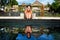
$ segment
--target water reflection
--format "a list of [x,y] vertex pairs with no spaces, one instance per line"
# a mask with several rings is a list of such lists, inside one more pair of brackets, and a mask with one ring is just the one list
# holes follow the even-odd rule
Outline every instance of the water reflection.
[[41,26],[43,26],[51,30],[51,34],[53,34],[55,39],[56,40],[60,40],[60,34],[59,30],[60,30],[59,28],[60,24],[60,20],[29,20],[28,22],[25,20],[12,20],[14,19],[10,20],[6,19],[6,20],[1,19],[0,22],[0,36],[1,34],[0,39],[3,40],[16,40],[16,38],[18,34],[19,30],[21,33],[22,34],[24,34],[24,31],[25,25],[31,25],[33,29],[32,35],[35,35],[33,36],[37,37],[41,34],[40,33],[39,31],[41,30],[39,30]]
[[[12,28],[6,28],[8,29],[0,30],[0,39],[3,40],[16,40],[16,38],[18,34],[19,31],[20,31],[21,34],[24,35],[24,28],[22,31],[22,28],[15,28],[11,29]],[[55,40],[60,40],[60,34],[59,30],[55,29],[57,30],[51,30],[51,34],[54,35]],[[38,30],[37,32],[33,31],[32,35],[35,35],[33,36],[37,37],[41,34],[40,33]],[[18,30],[16,29],[20,29]],[[33,27],[33,29],[34,29],[34,28]],[[38,28],[37,27],[37,29],[38,29]],[[5,31],[4,32],[4,30],[5,30]],[[12,32],[12,30],[13,30],[13,31]]]

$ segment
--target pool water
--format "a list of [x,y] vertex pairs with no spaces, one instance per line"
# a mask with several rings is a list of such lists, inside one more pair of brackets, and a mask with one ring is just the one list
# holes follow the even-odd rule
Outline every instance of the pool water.
[[[25,25],[31,25],[31,26],[36,28],[40,28],[40,26],[45,26],[43,27],[54,29],[52,33],[54,35],[54,39],[56,40],[60,40],[60,31],[59,33],[60,29],[58,31],[58,29],[60,26],[60,20],[28,20],[30,21],[26,20],[19,20],[11,19],[13,20],[7,19],[3,20],[2,18],[0,21],[0,27],[8,27],[12,28],[13,27],[23,27],[24,29]],[[2,34],[0,31],[0,40],[16,40],[17,34],[10,33],[6,33],[2,32]],[[35,36],[36,38],[37,34],[36,32]],[[33,33],[32,33],[33,35],[35,34]],[[56,29],[57,27],[57,31]],[[56,27],[56,28],[55,29],[55,27]],[[56,30],[56,31],[55,32],[55,30]],[[38,34],[39,34],[39,33],[38,32]]]

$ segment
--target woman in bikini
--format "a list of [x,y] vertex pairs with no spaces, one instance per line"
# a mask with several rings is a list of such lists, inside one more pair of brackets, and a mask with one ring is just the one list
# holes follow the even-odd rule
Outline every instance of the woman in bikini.
[[25,15],[25,18],[28,19],[32,19],[32,13],[31,6],[29,4],[26,8],[25,13],[24,11]]

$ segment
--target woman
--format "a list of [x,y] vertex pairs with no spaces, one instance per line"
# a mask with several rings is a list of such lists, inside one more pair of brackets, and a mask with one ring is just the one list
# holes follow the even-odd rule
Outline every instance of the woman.
[[26,8],[25,13],[24,11],[25,15],[26,20],[27,19],[31,19],[32,17],[32,13],[31,6],[29,4]]

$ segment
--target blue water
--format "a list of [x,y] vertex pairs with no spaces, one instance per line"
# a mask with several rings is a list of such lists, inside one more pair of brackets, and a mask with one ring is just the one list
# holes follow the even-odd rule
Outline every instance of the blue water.
[[[0,40],[16,40],[17,34],[7,33],[3,33],[5,34],[0,34]],[[54,35],[54,39],[56,40],[60,40],[60,33],[59,32],[58,32],[51,33]],[[35,36],[36,38],[36,35]]]

